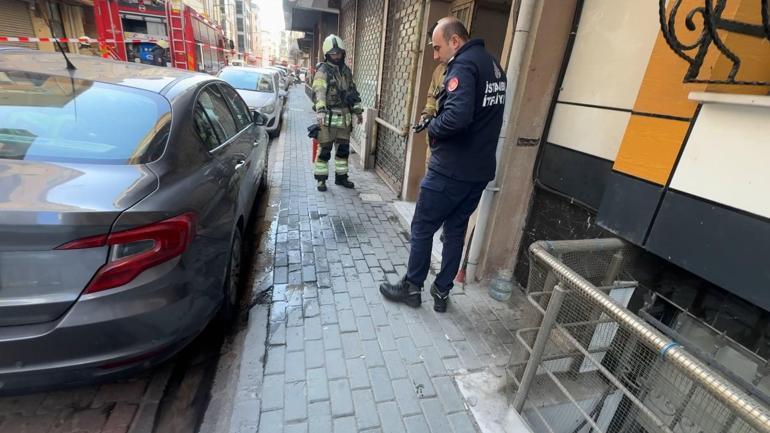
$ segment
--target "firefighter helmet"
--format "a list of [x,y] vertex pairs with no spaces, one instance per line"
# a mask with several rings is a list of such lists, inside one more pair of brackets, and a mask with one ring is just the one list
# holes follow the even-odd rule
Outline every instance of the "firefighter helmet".
[[339,37],[331,33],[324,41],[322,47],[324,56],[337,52],[345,55],[345,46],[343,40]]

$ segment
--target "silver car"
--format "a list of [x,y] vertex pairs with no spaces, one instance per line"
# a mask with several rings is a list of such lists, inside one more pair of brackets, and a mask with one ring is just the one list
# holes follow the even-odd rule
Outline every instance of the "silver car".
[[242,234],[267,167],[267,139],[261,114],[253,114],[232,86],[207,74],[74,55],[69,56],[78,69],[69,72],[61,55],[21,49],[0,49],[0,393],[34,390],[64,383],[80,383],[146,368],[171,356],[195,337],[219,311],[223,318],[234,315],[240,270]]
[[251,110],[260,112],[267,118],[266,129],[271,138],[279,135],[282,123],[282,116],[284,105],[285,91],[276,86],[276,73],[270,70],[247,67],[225,67],[219,72],[218,77],[233,86],[245,101]]

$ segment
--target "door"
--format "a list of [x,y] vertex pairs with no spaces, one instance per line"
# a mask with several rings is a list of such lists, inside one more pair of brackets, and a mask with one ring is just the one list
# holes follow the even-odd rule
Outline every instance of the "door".
[[252,120],[251,113],[247,105],[241,97],[229,84],[219,84],[221,90],[236,121],[236,126],[240,132],[237,138],[247,150],[245,183],[241,188],[241,202],[245,208],[244,215],[248,216],[254,201],[260,176],[267,162],[267,145],[268,141],[262,129],[256,126]]
[[226,211],[230,224],[227,230],[231,230],[238,218],[242,213],[246,205],[243,201],[242,185],[249,180],[247,173],[253,163],[248,159],[252,146],[248,139],[248,128],[241,128],[242,124],[233,114],[218,84],[212,84],[205,87],[198,96],[194,113],[194,118],[197,130],[209,152],[221,165],[222,175],[220,181],[220,188],[224,189],[219,211]]

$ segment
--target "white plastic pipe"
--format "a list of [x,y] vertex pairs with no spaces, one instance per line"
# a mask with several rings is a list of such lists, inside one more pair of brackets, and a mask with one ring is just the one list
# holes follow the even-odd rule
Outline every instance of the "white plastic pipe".
[[510,116],[513,110],[512,106],[516,95],[524,61],[533,19],[539,0],[522,0],[517,20],[506,72],[507,80],[507,88],[502,125],[496,151],[496,178],[489,183],[484,191],[480,202],[477,220],[469,251],[466,273],[466,281],[475,282],[478,263],[482,248],[485,242],[495,193],[499,191],[497,184],[499,174],[502,149],[506,142]]

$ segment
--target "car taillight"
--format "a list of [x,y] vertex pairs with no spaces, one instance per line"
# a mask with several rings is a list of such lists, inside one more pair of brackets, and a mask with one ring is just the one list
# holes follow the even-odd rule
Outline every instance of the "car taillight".
[[106,245],[110,247],[108,262],[99,269],[86,288],[84,293],[93,293],[127,284],[145,270],[158,265],[182,254],[190,244],[195,234],[195,215],[191,213],[186,213],[178,216],[142,227],[111,233],[103,237],[107,240],[99,244],[99,235],[70,242],[56,249],[75,249],[96,247]]

